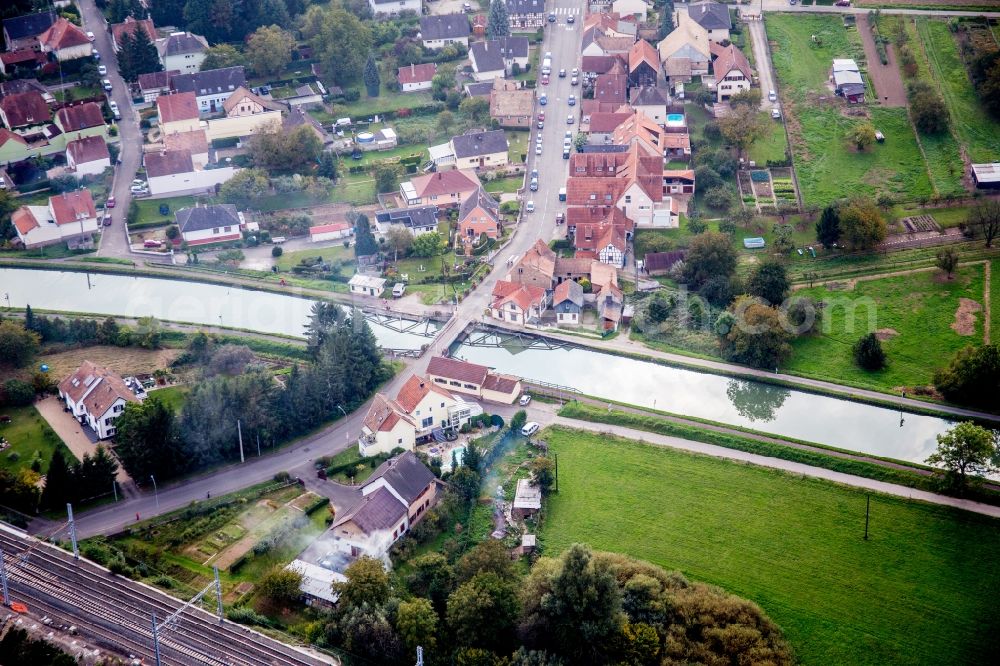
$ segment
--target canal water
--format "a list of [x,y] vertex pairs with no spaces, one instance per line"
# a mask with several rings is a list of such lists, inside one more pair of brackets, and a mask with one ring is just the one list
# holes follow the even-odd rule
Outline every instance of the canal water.
[[[37,309],[133,317],[153,316],[160,320],[243,329],[303,338],[314,300],[300,297],[212,284],[149,277],[10,268],[0,268],[0,304],[21,308],[28,304]],[[405,320],[381,323],[369,322],[380,346],[388,349],[411,350],[431,342],[431,338],[406,329],[413,323]],[[429,323],[416,326],[421,332],[436,333],[436,324]]]
[[753,429],[758,431],[906,461],[923,463],[936,447],[936,436],[951,428],[952,422],[935,417],[913,414],[758,382],[746,381],[607,354],[589,349],[568,346],[552,349],[529,348],[528,343],[512,338],[486,337],[483,341],[487,346],[457,344],[452,351],[454,356],[529,379],[573,388],[588,395]]

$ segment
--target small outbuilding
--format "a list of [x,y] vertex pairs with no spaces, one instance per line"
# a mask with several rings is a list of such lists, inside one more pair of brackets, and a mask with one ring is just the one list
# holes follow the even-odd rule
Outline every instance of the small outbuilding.
[[512,506],[512,517],[515,519],[524,519],[532,516],[540,512],[542,495],[540,487],[534,484],[528,479],[520,479],[517,483],[515,497]]
[[995,163],[977,164],[972,164],[971,169],[972,177],[975,184],[978,189],[1000,189],[1000,161]]
[[385,288],[386,280],[383,278],[361,274],[356,274],[348,282],[351,294],[357,294],[375,297],[381,297]]
[[310,242],[318,242],[348,238],[353,234],[353,226],[346,222],[340,222],[314,226],[309,227],[310,238]]

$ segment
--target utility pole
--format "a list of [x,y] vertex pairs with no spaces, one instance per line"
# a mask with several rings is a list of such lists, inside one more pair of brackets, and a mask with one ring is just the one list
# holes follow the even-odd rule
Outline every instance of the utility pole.
[[2,549],[0,549],[0,585],[2,585],[3,603],[4,606],[9,606],[10,602],[8,590],[8,586],[5,566],[4,561],[4,554]]
[[79,553],[72,507],[71,503],[67,503],[68,526],[71,539],[74,559],[79,560]]
[[154,496],[157,510],[159,508],[158,499],[158,490],[154,475],[151,474],[150,477],[154,487]]
[[214,576],[214,581],[217,600],[217,611],[220,625],[222,624],[224,616],[223,608],[221,582],[220,582],[218,566],[213,566]]
[[259,431],[256,435],[257,446],[258,452],[258,457],[261,457],[261,450],[260,446]]
[[244,452],[242,439],[241,428],[241,424],[239,418],[237,422],[238,428],[238,437],[239,441],[240,455],[241,463],[245,462]]

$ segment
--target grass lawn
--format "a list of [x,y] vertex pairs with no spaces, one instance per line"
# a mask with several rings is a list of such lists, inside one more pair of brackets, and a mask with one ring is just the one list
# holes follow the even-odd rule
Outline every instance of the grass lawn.
[[[765,16],[768,38],[772,43],[772,61],[782,85],[782,96],[801,102],[814,95],[832,96],[827,84],[832,58],[852,58],[863,59],[864,52],[857,30],[845,30],[840,16],[773,13]],[[812,40],[813,34],[817,37],[817,43]]]
[[559,458],[559,493],[550,498],[540,537],[548,555],[554,555],[576,542],[585,542],[598,549],[622,552],[714,584],[757,602],[783,629],[802,664],[953,664],[986,663],[996,654],[1000,615],[995,612],[993,593],[1000,585],[1000,571],[988,565],[1000,546],[1000,522],[974,514],[877,495],[872,498],[871,539],[862,540],[866,493],[819,480],[795,477],[779,472],[578,431],[551,428],[542,436]]
[[[826,286],[795,292],[821,300],[846,301],[856,305],[853,326],[844,306],[828,306],[824,311],[823,331],[829,323],[829,332],[797,338],[793,343],[793,354],[785,369],[789,371],[887,390],[902,386],[928,385],[935,368],[945,365],[956,351],[969,344],[978,345],[983,341],[983,312],[976,313],[971,335],[961,335],[953,329],[960,298],[970,299],[981,305],[983,300],[983,268],[981,264],[961,268],[949,282],[937,270],[857,282],[853,289],[834,290]],[[883,343],[888,359],[888,367],[878,372],[867,372],[854,365],[851,348],[858,338],[872,330],[895,330]]]
[[[135,221],[140,224],[144,224],[156,221],[161,221],[165,224],[174,223],[174,214],[182,208],[192,206],[196,203],[196,197],[190,196],[170,197],[172,198],[135,200],[138,208],[138,215]],[[169,211],[167,215],[161,215],[159,211],[161,205],[168,205]]]
[[329,116],[323,115],[322,122],[332,122],[333,118],[350,117],[355,120],[360,120],[389,111],[396,111],[402,109],[411,109],[431,104],[433,100],[430,91],[409,92],[405,93],[389,91],[384,85],[380,96],[376,98],[369,98],[362,87],[362,96],[357,102],[337,103],[333,105],[333,114]]
[[993,259],[991,263],[990,296],[991,309],[990,307],[991,320],[990,343],[997,344],[1000,339],[1000,259]]
[[893,210],[893,216],[898,219],[903,217],[921,215],[925,214],[933,216],[936,222],[943,228],[955,227],[966,220],[971,206],[957,206],[945,207],[925,208],[913,205],[896,205]]
[[11,423],[0,424],[0,437],[5,438],[11,445],[0,453],[0,467],[13,472],[30,465],[37,452],[41,462],[41,473],[44,474],[47,470],[51,456],[57,447],[61,448],[67,461],[75,460],[74,456],[33,406],[17,407],[0,407],[0,414],[11,417]]
[[938,83],[960,141],[964,144],[973,163],[995,161],[1000,153],[1000,123],[988,114],[979,102],[959,53],[957,44],[946,23],[942,21],[919,19],[916,25],[934,80]]
[[177,385],[154,390],[149,393],[149,395],[154,395],[159,399],[176,414],[179,413],[185,401],[189,386]]
[[531,140],[531,131],[504,130],[508,141],[509,147],[508,153],[509,159],[512,164],[521,164],[525,162],[525,157],[530,147],[529,143]]
[[354,260],[354,248],[344,248],[342,244],[329,247],[291,251],[287,251],[283,252],[282,256],[276,259],[276,264],[281,271],[290,271],[292,267],[298,265],[302,259],[320,256],[325,262],[330,262],[340,260]]
[[771,119],[768,113],[761,113],[768,125],[768,133],[752,145],[748,152],[749,160],[753,161],[759,166],[764,166],[769,161],[779,162],[786,158],[787,140],[783,124],[779,121]]
[[368,173],[358,175],[343,175],[337,182],[333,189],[324,196],[319,198],[309,196],[306,192],[297,192],[269,195],[261,198],[253,205],[256,209],[266,212],[296,208],[300,208],[329,203],[348,203],[356,205],[364,205],[376,202],[375,184],[372,178]]
[[921,153],[904,108],[869,108],[872,124],[886,135],[886,141],[859,152],[847,140],[847,135],[858,120],[845,117],[834,107],[809,107],[803,105],[794,108],[801,132],[793,133],[793,149],[798,180],[805,202],[821,205],[852,194],[874,195],[881,191],[889,192],[899,200],[913,201],[934,194]]
[[505,193],[515,193],[524,185],[524,178],[521,176],[508,176],[510,177],[501,178],[490,181],[484,182],[484,188],[487,192],[496,194]]

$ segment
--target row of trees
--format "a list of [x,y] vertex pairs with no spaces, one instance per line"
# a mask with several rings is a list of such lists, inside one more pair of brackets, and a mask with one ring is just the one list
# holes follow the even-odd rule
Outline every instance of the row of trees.
[[519,573],[501,542],[489,539],[452,563],[441,553],[429,553],[411,561],[407,578],[395,584],[378,561],[362,557],[345,570],[346,582],[334,585],[341,598],[317,639],[377,664],[410,664],[416,647],[422,645],[427,665],[445,664],[525,666],[686,663],[793,663],[792,655],[777,626],[753,603],[626,556],[591,551],[586,545],[575,544],[558,558],[541,558],[525,576]]
[[[221,374],[195,384],[187,395],[180,413],[176,414],[153,394],[142,404],[130,403],[117,421],[116,453],[127,471],[135,478],[144,479],[154,472],[159,479],[227,460],[237,459],[239,455],[238,421],[245,447],[273,446],[303,433],[339,415],[341,409],[349,412],[364,402],[389,375],[374,336],[362,315],[357,312],[348,314],[339,305],[316,303],[307,330],[311,362],[304,367],[294,366],[280,385],[266,369],[244,365],[246,372],[233,376]],[[191,345],[200,347],[197,336]],[[201,359],[197,347],[191,351]]]
[[24,329],[37,333],[41,342],[57,342],[84,345],[103,345],[124,347],[135,345],[149,349],[155,349],[160,345],[161,331],[160,321],[152,317],[139,318],[135,328],[120,324],[111,316],[99,323],[92,319],[75,318],[67,320],[60,317],[50,317],[43,315],[35,315],[29,304],[25,310]]
[[98,445],[94,454],[85,454],[82,461],[66,460],[61,447],[57,447],[51,457],[40,502],[45,509],[62,510],[67,502],[76,502],[112,493],[112,489],[119,466],[103,445]]

